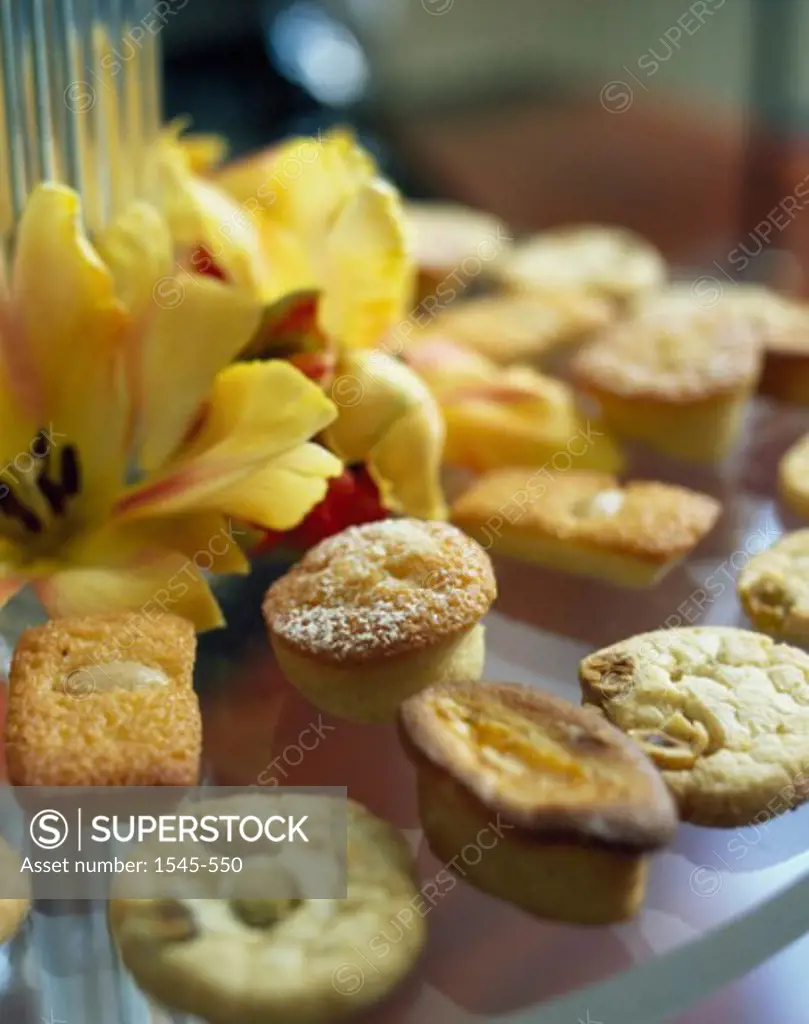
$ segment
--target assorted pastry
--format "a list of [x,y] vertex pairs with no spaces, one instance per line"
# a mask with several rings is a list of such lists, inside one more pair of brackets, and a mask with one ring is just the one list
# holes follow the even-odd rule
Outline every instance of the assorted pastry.
[[[274,857],[257,855],[248,861],[251,873],[249,896],[179,900],[113,898],[109,906],[110,927],[123,962],[143,990],[161,1002],[215,1024],[316,1024],[355,1015],[386,997],[411,971],[426,941],[426,919],[412,909],[418,904],[419,892],[409,851],[399,831],[350,800],[347,818],[346,899],[307,899],[305,881],[294,876],[295,858],[282,870]],[[336,852],[328,843],[319,852],[335,871],[340,869]],[[397,921],[408,922],[398,929],[395,943],[379,940]],[[275,898],[254,898],[260,881]],[[327,801],[328,797],[308,796],[308,801]],[[218,876],[213,876],[213,888],[218,892]]]
[[461,294],[478,280],[482,282],[492,277],[496,263],[508,252],[512,241],[508,226],[497,216],[459,204],[436,201],[413,202],[406,203],[405,214],[411,249],[418,270],[417,297],[442,303]]
[[741,606],[756,629],[785,641],[804,644],[809,640],[809,528],[786,534],[771,548],[753,556],[740,573],[736,583]]
[[728,455],[738,439],[744,411],[760,377],[762,358],[761,340],[749,321],[724,309],[641,310],[610,328],[578,354],[572,371],[579,387],[597,400],[607,423],[619,436],[639,440],[657,451],[679,459],[698,462],[720,462]]
[[668,268],[662,255],[645,239],[623,228],[597,225],[571,225],[538,234],[516,243],[498,262],[498,276],[508,288],[515,291],[576,290],[606,298],[620,306],[663,286],[668,278]]
[[105,616],[56,619],[25,631],[17,644],[10,668],[5,743],[8,779],[15,786],[194,786],[199,780],[202,732],[199,702],[192,685],[197,633],[190,622],[167,613],[151,618],[118,612]]
[[420,816],[431,849],[444,865],[459,866],[465,849],[481,849],[483,856],[463,858],[463,874],[478,888],[544,918],[582,924],[605,924],[633,916],[644,897],[649,854],[669,844],[677,827],[677,813],[663,780],[638,746],[598,714],[526,686],[503,683],[454,683],[432,686],[404,702],[400,712],[400,726],[406,749],[416,768]]
[[[484,681],[484,618],[498,595],[491,552],[625,587],[652,587],[710,534],[723,509],[715,497],[669,483],[618,478],[628,464],[621,442],[634,440],[677,460],[719,464],[737,447],[749,400],[756,390],[779,401],[809,404],[809,313],[804,305],[766,290],[738,287],[706,305],[692,286],[671,284],[665,260],[648,242],[623,229],[585,225],[549,231],[512,244],[507,226],[495,217],[457,205],[412,203],[405,209],[420,279],[415,296],[425,317],[396,355],[367,346],[331,353],[336,417],[319,435],[347,468],[317,490],[328,498],[298,525],[308,551],[268,589],[262,608],[270,644],[284,676],[315,706],[349,722],[394,722],[415,775],[421,818],[431,850],[450,870],[472,843],[482,853],[462,871],[469,884],[543,919],[591,926],[626,920],[643,904],[650,858],[673,840],[679,820],[719,828],[759,823],[809,800],[809,654],[775,640],[809,640],[809,530],[795,532],[750,561],[738,578],[738,597],[757,632],[721,627],[667,629],[631,637],[588,655],[580,664],[581,707],[529,686]],[[285,899],[112,899],[109,923],[123,961],[143,990],[164,1003],[212,1022],[330,1021],[383,1000],[412,970],[426,941],[425,919],[412,910],[420,891],[408,851],[396,829],[349,801],[347,899],[311,901],[292,886]],[[192,623],[165,613],[151,619],[115,614],[57,619],[22,634],[9,675],[6,751],[9,781],[16,786],[193,786],[199,779],[203,724],[192,682],[196,641]],[[784,503],[809,519],[809,434],[780,461],[779,486]],[[437,472],[442,461],[475,477],[447,510]],[[11,937],[27,914],[28,900],[0,900],[0,943]],[[330,495],[356,506],[360,480],[367,507],[358,526],[328,516]],[[539,370],[546,354],[575,349],[569,382]],[[404,913],[410,923],[378,959],[373,940]],[[364,983],[341,986],[337,972],[354,966]],[[288,473],[307,475],[304,456]]]
[[582,291],[549,291],[526,294],[482,296],[451,304],[440,310],[424,329],[410,343],[417,344],[432,337],[448,337],[502,366],[517,363],[536,363],[559,348],[583,341],[594,332],[607,326],[614,318],[614,307],[604,298]]
[[481,353],[465,348],[451,339],[435,335],[410,349],[406,358],[429,385],[442,410],[446,431],[444,463],[477,473],[506,466],[561,469],[576,468],[618,472],[624,468],[625,456],[609,429],[598,417],[586,415],[579,405],[570,385],[522,363],[500,368]]
[[573,469],[546,479],[525,470],[505,469],[482,475],[456,500],[451,510],[452,521],[493,553],[505,554],[562,571],[603,579],[625,587],[651,586],[694,549],[716,522],[722,506],[714,498],[674,485],[645,481],[622,483],[610,475]]
[[809,796],[809,654],[756,632],[733,628],[708,626],[664,629],[623,640],[588,656],[580,665],[580,681],[584,703],[600,709],[609,721],[628,734],[658,767],[676,801],[682,820],[708,826],[728,828],[760,823],[805,801]]
[[403,519],[390,519],[351,528],[320,543],[268,590],[263,609],[273,649],[286,677],[318,706],[341,717],[359,721],[394,721],[400,701],[432,683],[455,678],[479,679],[484,663],[484,630],[480,622],[497,594],[490,557],[475,541],[448,523]]

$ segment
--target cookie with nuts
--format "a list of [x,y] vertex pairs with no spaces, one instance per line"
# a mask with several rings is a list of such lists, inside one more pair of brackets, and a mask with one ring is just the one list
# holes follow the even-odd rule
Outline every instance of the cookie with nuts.
[[[281,896],[276,877],[268,890],[280,894],[275,898],[137,899],[113,898],[109,911],[110,927],[124,964],[144,991],[167,1006],[217,1024],[319,1024],[355,1015],[386,997],[412,971],[426,940],[425,916],[413,910],[419,901],[412,860],[401,834],[351,800],[348,805],[347,899],[305,899],[305,881],[289,876],[287,894]],[[278,872],[272,858],[258,856],[243,861],[257,882]],[[323,871],[337,870],[336,851],[329,846],[322,850]],[[379,942],[386,929],[398,928],[396,942]],[[310,796],[313,802],[329,798]]]
[[760,822],[809,799],[809,654],[758,633],[727,627],[693,627],[654,631],[621,641],[584,658],[579,669],[583,703],[600,708],[608,720],[628,734],[660,769],[685,821],[715,827],[735,827]]
[[809,637],[809,528],[788,533],[769,549],[754,556],[744,568],[737,581],[737,591],[744,610],[757,629],[786,641],[805,643]]

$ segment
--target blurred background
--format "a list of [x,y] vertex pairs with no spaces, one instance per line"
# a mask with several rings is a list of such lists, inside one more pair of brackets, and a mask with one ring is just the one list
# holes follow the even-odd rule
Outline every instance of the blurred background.
[[724,272],[768,281],[790,290],[804,290],[809,238],[802,206],[809,201],[809,152],[801,134],[809,107],[809,64],[799,58],[809,34],[808,0],[554,0],[230,0],[173,0],[165,31],[167,116],[190,112],[196,128],[227,133],[236,155],[258,148],[286,134],[347,121],[354,125],[408,195],[452,197],[494,211],[522,231],[582,220],[621,223],[646,235],[674,261],[691,268],[715,265]]

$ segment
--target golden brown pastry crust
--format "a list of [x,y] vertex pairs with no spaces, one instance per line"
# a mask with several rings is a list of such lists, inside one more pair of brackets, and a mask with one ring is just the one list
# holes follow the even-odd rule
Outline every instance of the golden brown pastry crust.
[[809,528],[784,535],[773,547],[754,556],[741,572],[737,581],[737,592],[746,613],[756,628],[781,638],[804,642],[809,638]]
[[463,262],[466,258],[480,261],[481,269],[492,266],[498,254],[506,251],[510,242],[509,234],[505,223],[497,216],[459,204],[425,201],[406,203],[406,215],[411,237],[411,244],[416,264],[420,270],[438,283],[445,274],[458,274],[461,279],[472,276],[469,270],[464,270]]
[[640,314],[609,328],[576,356],[573,370],[578,386],[594,395],[605,394],[635,401],[652,401],[669,404],[691,404],[711,400],[751,388],[760,375],[762,359],[761,343],[754,329],[743,317],[712,310],[684,310],[680,312]]
[[[166,613],[153,621],[139,615],[135,632],[131,612],[98,616],[58,619],[25,631],[18,642],[11,665],[6,741],[9,780],[15,785],[41,786],[130,785],[194,785],[198,779],[201,745],[201,717],[192,679],[197,636],[190,622]],[[132,691],[95,692],[86,669],[131,660],[161,670],[168,678],[167,686],[150,686]]]
[[678,804],[682,819],[711,827],[737,827],[762,822],[805,801],[809,793],[809,655],[755,631],[711,626],[665,629],[630,637],[590,655],[579,665],[583,702],[601,708],[608,719],[635,739],[655,761]]
[[426,689],[401,705],[400,726],[408,748],[448,774],[491,812],[500,812],[509,821],[543,841],[568,842],[639,852],[657,848],[669,842],[678,824],[674,805],[658,772],[637,746],[599,714],[524,685],[490,683],[448,684]]
[[539,233],[516,244],[498,263],[498,275],[507,286],[516,291],[559,289],[575,289],[623,302],[661,286],[666,279],[668,272],[665,260],[653,246],[640,236],[626,229],[609,226],[584,224],[564,227]]
[[778,468],[778,488],[780,497],[788,507],[798,515],[809,519],[809,433],[794,443],[781,457]]
[[413,654],[468,631],[485,614],[496,595],[496,585],[489,557],[477,543],[449,524],[408,519],[391,519],[348,529],[316,545],[291,570],[268,590],[263,607],[266,622],[273,636],[298,653],[327,664],[350,665]]
[[[536,478],[530,470],[507,469],[487,474],[474,483],[453,505],[451,515],[453,522],[465,529],[478,529],[499,519],[498,529],[530,537],[554,538],[655,563],[664,564],[687,553],[713,528],[722,506],[712,497],[673,485],[644,481],[621,483],[613,475],[572,470],[549,481],[533,497],[526,482]],[[514,513],[513,523],[506,512],[510,507]]]
[[454,304],[438,315],[429,328],[429,334],[447,337],[468,347],[501,365],[537,359],[558,346],[581,340],[586,334],[605,327],[614,317],[614,306],[605,299],[582,292],[554,292],[543,294],[483,297]]

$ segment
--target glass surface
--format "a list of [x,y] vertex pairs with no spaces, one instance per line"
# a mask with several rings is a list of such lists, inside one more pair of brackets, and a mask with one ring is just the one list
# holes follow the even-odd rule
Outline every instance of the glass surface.
[[[620,979],[620,999],[629,1002],[621,1024],[652,1024],[697,984],[706,992],[741,974],[802,933],[809,915],[808,868],[809,807],[755,828],[715,831],[682,824],[673,847],[653,859],[646,902],[634,921],[607,928],[579,928],[541,922],[458,881],[444,887],[426,918],[431,940],[419,968],[393,1000],[366,1018],[376,1024],[451,1024],[468,1020],[575,1021],[593,997],[605,1006],[608,995],[588,996],[588,987]],[[700,486],[726,503],[721,523],[689,560],[652,591],[626,591],[505,560],[497,561],[500,597],[487,622],[487,678],[529,683],[578,702],[577,664],[593,648],[640,631],[686,623],[745,625],[735,594],[735,578],[750,556],[773,542],[786,524],[773,498],[773,476],[779,453],[809,426],[809,414],[780,412],[760,402],[751,412],[744,451],[720,472],[692,471],[654,459],[655,476]],[[229,620],[228,629],[201,638],[197,677],[205,716],[205,777],[221,784],[347,785],[350,795],[401,828],[417,860],[423,884],[434,880],[442,866],[426,848],[418,819],[413,772],[401,750],[394,727],[344,723],[314,709],[279,675],[260,618],[260,596],[282,567],[261,561],[250,579],[225,581],[219,592]],[[83,908],[72,914],[41,907],[0,964],[0,1019],[40,1021],[54,1004],[54,1021],[147,1024],[146,1004],[119,970],[106,938],[103,907]],[[692,972],[707,966],[717,974],[673,985],[683,954],[696,957]],[[637,455],[632,476],[649,474],[649,458]],[[554,1001],[565,996],[580,1000],[562,1016]],[[663,971],[653,986],[644,971]],[[796,886],[782,906],[772,900]],[[68,1007],[99,1008],[82,1016]],[[613,1019],[597,1013],[594,1004],[591,1021]],[[763,926],[769,903],[775,918]]]

